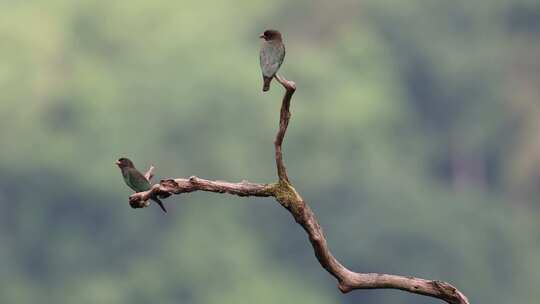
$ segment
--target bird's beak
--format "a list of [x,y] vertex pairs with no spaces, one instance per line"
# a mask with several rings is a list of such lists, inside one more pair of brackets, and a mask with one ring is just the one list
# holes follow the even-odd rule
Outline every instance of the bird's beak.
[[121,163],[121,162],[117,160],[115,163],[119,168]]
[[259,38],[263,39],[265,37],[264,34],[265,33],[261,33],[259,36]]

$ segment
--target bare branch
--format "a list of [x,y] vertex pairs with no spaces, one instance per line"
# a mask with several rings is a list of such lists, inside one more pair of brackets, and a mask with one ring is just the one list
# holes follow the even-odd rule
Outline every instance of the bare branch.
[[145,179],[146,178],[150,183],[151,181],[154,176],[155,167],[152,165],[151,165],[147,172],[144,175]]
[[[282,100],[280,115],[279,128],[274,141],[275,153],[275,159],[277,168],[278,182],[271,184],[261,184],[244,181],[237,183],[207,180],[196,177],[162,180],[148,191],[133,194],[129,199],[131,207],[138,208],[148,207],[146,201],[155,195],[161,198],[165,198],[173,194],[180,194],[198,191],[225,193],[241,196],[274,197],[285,208],[289,211],[296,221],[306,232],[312,245],[316,257],[323,268],[338,280],[338,289],[344,293],[357,289],[396,289],[440,299],[450,304],[469,304],[468,298],[449,283],[435,280],[428,280],[419,278],[386,274],[353,272],[345,267],[332,255],[323,232],[312,210],[295,189],[290,182],[282,155],[282,145],[291,115],[289,110],[291,99],[296,89],[296,84],[276,74],[277,81],[281,83],[285,89],[285,94]],[[151,167],[146,176],[150,179],[152,175],[153,167]]]
[[292,214],[296,222],[302,226],[308,235],[316,256],[322,267],[338,280],[338,287],[341,292],[347,293],[355,289],[397,289],[441,299],[452,304],[469,304],[468,300],[462,293],[449,283],[438,281],[427,280],[418,278],[376,273],[357,273],[350,270],[345,267],[332,255],[322,230],[316,218],[308,204],[298,195],[296,203],[297,205],[294,209],[287,208]]
[[275,153],[275,157],[277,169],[278,178],[287,182],[289,181],[286,168],[283,160],[282,151],[282,145],[291,115],[289,110],[290,106],[290,101],[293,95],[296,90],[296,86],[294,82],[287,80],[279,75],[276,74],[275,78],[282,84],[286,91],[283,99],[280,114],[279,128],[274,141]]
[[129,200],[130,204],[133,208],[143,208],[149,206],[145,202],[155,195],[160,198],[165,198],[173,194],[178,194],[188,193],[196,191],[202,191],[220,193],[226,193],[239,196],[249,196],[268,197],[273,196],[275,184],[260,184],[244,181],[237,183],[232,183],[224,181],[214,181],[199,178],[195,176],[187,178],[182,178],[161,180],[159,184],[154,185],[150,190],[136,193],[130,196]]

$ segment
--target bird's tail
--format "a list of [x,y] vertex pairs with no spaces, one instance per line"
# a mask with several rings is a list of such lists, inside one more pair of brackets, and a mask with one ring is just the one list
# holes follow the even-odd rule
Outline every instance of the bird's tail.
[[152,197],[151,199],[158,204],[161,209],[162,209],[164,213],[167,213],[167,211],[164,205],[161,200],[160,200],[156,197]]
[[265,92],[269,90],[271,81],[273,77],[269,77],[263,76],[263,92]]

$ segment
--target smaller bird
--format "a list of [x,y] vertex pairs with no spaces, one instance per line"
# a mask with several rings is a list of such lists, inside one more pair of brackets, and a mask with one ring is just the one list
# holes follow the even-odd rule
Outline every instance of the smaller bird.
[[[151,185],[149,181],[145,178],[143,174],[136,169],[133,163],[130,159],[122,157],[116,161],[116,165],[120,168],[123,178],[125,182],[130,188],[136,192],[140,192],[147,191],[151,189]],[[151,197],[150,199],[158,204],[161,209],[166,213],[168,212],[165,207],[161,201],[156,197]]]
[[263,32],[259,37],[263,40],[260,51],[260,64],[262,72],[263,80],[263,92],[268,91],[270,87],[270,83],[282,64],[285,56],[285,47],[282,40],[282,36],[280,32],[272,29],[268,29]]

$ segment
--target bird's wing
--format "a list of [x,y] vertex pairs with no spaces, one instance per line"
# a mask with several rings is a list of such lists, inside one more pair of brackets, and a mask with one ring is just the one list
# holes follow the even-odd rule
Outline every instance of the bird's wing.
[[133,168],[129,168],[128,171],[126,182],[130,188],[137,192],[150,190],[149,189],[151,188],[150,184],[143,174],[138,171],[137,169]]
[[276,73],[280,67],[283,61],[285,54],[285,49],[282,43],[281,45],[269,45],[261,47],[260,56],[260,64],[263,75],[267,77],[273,77]]

